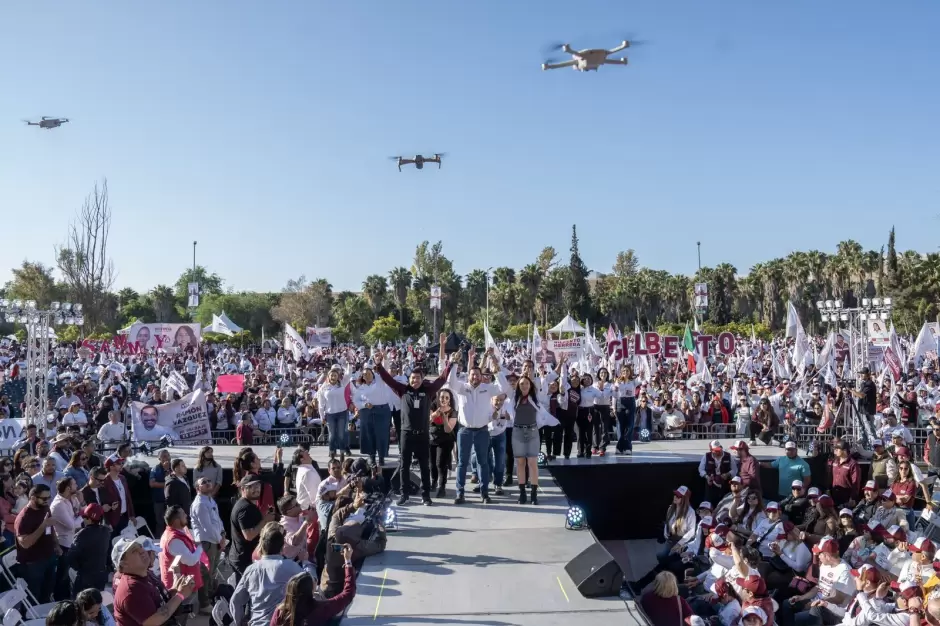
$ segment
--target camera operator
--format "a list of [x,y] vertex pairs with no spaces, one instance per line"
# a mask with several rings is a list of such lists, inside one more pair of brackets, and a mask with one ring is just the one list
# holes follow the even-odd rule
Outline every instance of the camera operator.
[[321,578],[321,589],[326,597],[332,597],[342,590],[344,581],[343,568],[345,561],[341,552],[334,552],[333,545],[349,544],[353,549],[353,561],[383,552],[386,546],[387,539],[384,526],[373,517],[384,509],[380,507],[370,507],[367,495],[362,488],[356,488],[354,497],[341,496],[337,498],[327,534],[325,564]]

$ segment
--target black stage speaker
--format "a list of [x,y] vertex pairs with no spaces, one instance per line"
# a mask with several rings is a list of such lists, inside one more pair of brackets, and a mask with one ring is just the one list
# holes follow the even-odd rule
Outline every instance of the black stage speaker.
[[600,543],[596,542],[570,561],[565,567],[566,571],[584,597],[606,597],[619,595],[624,576],[620,567],[606,549]]

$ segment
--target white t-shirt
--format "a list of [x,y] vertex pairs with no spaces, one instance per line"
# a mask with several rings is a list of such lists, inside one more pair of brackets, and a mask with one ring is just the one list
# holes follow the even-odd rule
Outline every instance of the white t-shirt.
[[121,504],[121,514],[125,514],[127,511],[127,501],[123,481],[117,479],[114,483],[118,492]]
[[100,428],[97,435],[98,439],[104,442],[115,441],[120,441],[126,436],[126,428],[124,424],[120,423],[114,423],[108,422]]
[[[851,568],[846,562],[840,561],[836,566],[829,566],[820,564],[819,570],[818,589],[816,599],[822,600],[833,591],[841,592],[850,600],[857,592],[851,575]],[[829,608],[838,615],[844,615],[848,600],[843,605],[829,604]]]

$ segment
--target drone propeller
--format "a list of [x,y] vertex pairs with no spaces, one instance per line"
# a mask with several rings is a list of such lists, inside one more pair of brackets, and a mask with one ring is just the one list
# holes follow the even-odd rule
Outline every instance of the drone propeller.
[[441,152],[439,153],[434,153],[434,156],[437,157],[445,157],[449,154],[445,152]]
[[566,44],[566,42],[555,41],[544,46],[543,51],[543,56],[553,52],[556,52],[563,49]]
[[401,159],[403,157],[397,156],[391,156],[387,158],[390,160],[396,161]]

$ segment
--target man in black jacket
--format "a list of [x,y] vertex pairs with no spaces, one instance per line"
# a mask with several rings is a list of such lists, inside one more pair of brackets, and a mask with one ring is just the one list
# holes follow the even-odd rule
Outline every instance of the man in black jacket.
[[73,588],[79,590],[90,588],[102,590],[107,583],[108,569],[108,558],[110,554],[111,542],[111,529],[102,524],[104,513],[103,506],[93,503],[85,506],[81,514],[86,519],[86,525],[77,532],[73,543],[68,552],[69,567],[77,572]]
[[187,469],[184,461],[180,458],[176,458],[171,463],[172,474],[166,477],[164,485],[164,489],[167,509],[175,505],[180,506],[188,515],[192,501],[191,490],[186,477]]
[[429,432],[431,403],[436,400],[436,395],[446,382],[450,368],[448,364],[442,374],[434,381],[425,380],[423,370],[417,368],[411,371],[407,386],[395,380],[382,366],[384,353],[378,350],[373,356],[375,370],[389,388],[401,398],[401,450],[399,475],[401,484],[402,495],[397,504],[403,505],[408,501],[410,486],[408,478],[412,457],[418,458],[421,477],[422,501],[423,505],[431,505],[430,491]]

